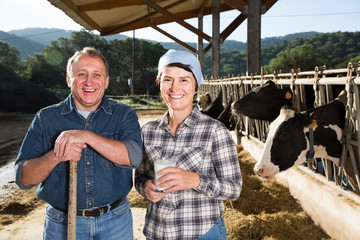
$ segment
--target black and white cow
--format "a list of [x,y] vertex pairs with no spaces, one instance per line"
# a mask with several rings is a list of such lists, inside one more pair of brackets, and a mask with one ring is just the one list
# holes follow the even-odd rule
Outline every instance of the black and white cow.
[[246,116],[254,119],[272,121],[277,117],[280,111],[281,107],[286,106],[292,106],[292,99],[293,95],[291,90],[289,87],[282,89],[278,88],[273,81],[268,81],[264,84],[251,90],[248,94],[244,96],[233,104],[232,109],[235,114],[242,114]]
[[312,128],[314,133],[314,142],[315,158],[319,158],[323,157],[333,161],[337,165],[341,155],[342,144],[341,146],[342,131],[344,127],[345,117],[346,91],[342,91],[335,100],[325,105],[301,113],[295,114],[294,110],[287,107],[282,108],[277,118],[270,124],[269,129],[268,137],[264,145],[261,156],[254,168],[254,170],[258,176],[272,178],[279,172],[286,170],[294,166],[298,166],[305,162],[307,153],[310,149],[309,134],[309,129]]
[[221,114],[224,109],[223,102],[222,89],[220,89],[220,90],[217,97],[214,100],[206,109],[201,111],[203,113],[215,119]]
[[[228,102],[224,108],[222,101],[223,101],[222,90],[220,90],[217,97],[216,97],[214,101],[210,103],[210,104],[206,109],[201,111],[203,113],[211,117],[220,121],[225,124],[226,127],[231,131],[235,129],[236,123],[234,116],[232,114],[231,105],[232,107],[233,97],[231,96]],[[203,97],[206,96],[205,94]],[[209,98],[211,99],[210,95]]]
[[231,108],[233,100],[232,96],[231,95],[229,102],[225,105],[224,109],[221,113],[216,119],[220,121],[225,124],[225,125],[229,131],[235,130],[236,124],[235,116],[233,116]]
[[205,93],[205,95],[201,96],[199,100],[198,99],[198,104],[201,111],[205,110],[211,103],[212,101],[211,102],[211,97],[209,92]]

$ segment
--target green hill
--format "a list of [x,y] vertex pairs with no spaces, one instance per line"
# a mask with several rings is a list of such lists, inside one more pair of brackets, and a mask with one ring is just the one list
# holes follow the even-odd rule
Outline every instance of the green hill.
[[43,53],[45,46],[44,44],[34,41],[28,38],[26,38],[13,34],[8,33],[6,32],[0,31],[0,41],[2,41],[6,42],[11,46],[16,46],[20,52],[20,56],[23,60],[27,55],[32,55],[35,53],[40,52],[38,53]]
[[[67,38],[71,38],[71,33],[73,32],[72,30],[68,30],[53,28],[27,28],[25,29],[17,30],[13,30],[9,31],[9,33],[14,34],[18,36],[24,37],[43,44],[46,45],[50,45],[52,40],[57,40],[61,37]],[[114,35],[103,37],[107,40],[110,41],[114,39],[122,39],[127,38],[127,36],[120,34],[116,34]]]
[[[46,45],[50,45],[52,40],[57,40],[61,37],[70,39],[72,31],[68,31],[63,29],[51,28],[25,28],[27,29],[14,30],[7,32],[0,32],[0,39],[19,49],[21,54],[21,58],[25,58],[26,55],[32,55],[36,52],[43,52]],[[296,38],[307,38],[319,33],[315,32],[304,32],[275,37],[271,37],[262,39],[262,47],[272,46],[281,44],[285,41],[289,42]],[[237,51],[241,52],[246,50],[246,43],[233,40],[226,40],[221,46],[221,52]],[[185,50],[185,48],[174,42],[159,42],[163,47],[168,49],[173,48],[171,49]],[[114,35],[107,36],[103,37],[108,41],[115,39],[121,40],[128,37],[119,33]],[[185,42],[196,49],[197,43],[193,42]],[[204,46],[206,47],[208,43],[204,40]]]

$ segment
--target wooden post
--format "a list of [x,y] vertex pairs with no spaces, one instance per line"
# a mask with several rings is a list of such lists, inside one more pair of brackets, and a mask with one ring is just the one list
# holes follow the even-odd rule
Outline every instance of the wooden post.
[[212,10],[212,59],[212,73],[215,78],[220,76],[220,0],[212,0],[212,5],[213,3]]
[[261,62],[260,64],[261,54],[261,0],[252,0],[248,2],[247,17],[248,24],[247,22],[247,76],[260,74],[260,70]]
[[73,160],[69,161],[69,191],[68,212],[68,240],[76,240],[76,226],[77,206],[77,161],[71,161]]

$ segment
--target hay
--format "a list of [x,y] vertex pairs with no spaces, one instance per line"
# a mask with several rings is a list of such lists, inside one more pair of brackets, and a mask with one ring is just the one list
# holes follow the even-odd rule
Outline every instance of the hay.
[[136,191],[135,190],[133,191],[129,191],[131,192],[127,195],[128,201],[129,199],[130,207],[133,208],[133,207],[140,208],[147,208],[149,201],[143,197]]
[[235,201],[225,201],[225,210],[224,215],[227,231],[227,236],[228,240],[252,239],[277,240],[286,240],[293,239],[302,240],[331,239],[320,227],[316,225],[291,195],[288,189],[278,183],[274,180],[261,179],[254,174],[253,170],[256,160],[250,156],[248,152],[244,150],[241,145],[238,145],[238,156],[241,168],[243,179],[243,187],[241,195],[239,199]]
[[[238,156],[241,168],[241,172],[243,177],[243,187],[241,195],[237,201],[224,201],[225,206],[224,217],[227,230],[227,240],[261,240],[289,240],[293,239],[300,240],[329,240],[331,239],[320,227],[316,225],[291,195],[288,189],[276,182],[276,180],[265,180],[258,177],[254,174],[253,169],[256,162],[242,146],[238,144]],[[149,202],[137,193],[133,191],[128,196],[131,207],[135,207],[146,208]]]

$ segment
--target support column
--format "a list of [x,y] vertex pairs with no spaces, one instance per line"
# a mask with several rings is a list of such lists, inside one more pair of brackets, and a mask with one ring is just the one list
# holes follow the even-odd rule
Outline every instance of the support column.
[[[203,44],[203,39],[202,37],[198,35],[198,42],[197,47],[198,59],[200,63],[201,69],[203,69],[204,52],[203,49],[204,49]],[[204,12],[200,11],[198,13],[198,27],[199,31],[203,31],[203,13]]]
[[260,64],[261,56],[261,0],[253,0],[249,1],[248,0],[247,29],[247,75],[254,74],[260,74],[261,62]]
[[220,0],[212,0],[212,26],[213,24],[212,33],[212,74],[215,78],[216,77],[220,76]]

